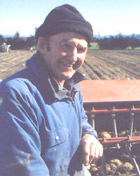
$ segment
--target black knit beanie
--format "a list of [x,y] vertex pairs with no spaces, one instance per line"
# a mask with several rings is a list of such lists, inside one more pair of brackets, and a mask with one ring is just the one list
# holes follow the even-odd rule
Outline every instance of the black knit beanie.
[[44,22],[37,30],[35,35],[36,39],[37,39],[42,36],[43,37],[48,37],[55,34],[62,32],[76,32],[81,34],[85,36],[89,44],[93,36],[93,32],[91,24],[87,21],[84,18],[78,10],[74,7],[70,5],[66,4],[64,5],[57,7],[50,12],[46,18]]

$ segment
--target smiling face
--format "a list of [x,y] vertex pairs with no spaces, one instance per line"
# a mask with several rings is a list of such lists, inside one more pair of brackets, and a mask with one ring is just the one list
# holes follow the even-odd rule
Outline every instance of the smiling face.
[[[72,32],[62,32],[64,33],[59,33],[54,35],[50,37],[50,51],[49,49],[48,51],[46,45],[42,51],[42,49],[39,49],[50,71],[58,82],[62,85],[64,84],[64,81],[72,77],[73,75],[76,71],[83,63],[84,62],[88,46],[88,44],[85,37],[82,35]],[[47,45],[45,40],[44,43],[45,46],[46,44]]]

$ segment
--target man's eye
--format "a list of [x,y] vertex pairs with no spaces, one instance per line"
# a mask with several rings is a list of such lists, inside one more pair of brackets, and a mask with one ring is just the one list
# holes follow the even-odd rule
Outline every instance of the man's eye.
[[77,48],[78,53],[81,53],[85,51],[85,49],[81,48]]

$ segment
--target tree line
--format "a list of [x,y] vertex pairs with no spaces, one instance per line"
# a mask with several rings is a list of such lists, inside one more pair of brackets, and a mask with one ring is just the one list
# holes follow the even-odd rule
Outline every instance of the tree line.
[[94,38],[93,41],[97,42],[99,46],[99,49],[108,49],[112,50],[121,49],[126,49],[128,48],[133,49],[139,47],[140,47],[140,39],[138,38],[133,34],[130,36],[124,36],[121,34],[117,34],[119,35],[107,37],[101,38]]
[[[100,50],[101,49],[108,49],[112,50],[119,49],[126,49],[128,48],[133,49],[137,47],[140,47],[140,39],[135,36],[134,34],[130,36],[126,36],[126,37],[120,34],[119,34],[115,36],[105,37],[99,38],[101,37],[93,37],[93,38],[92,42],[96,42],[98,45]],[[5,38],[1,35],[0,36],[0,45],[3,45],[1,44],[6,43],[7,45],[11,45],[11,49],[29,49],[36,46],[36,41],[34,36],[26,37],[20,37],[20,35],[18,31],[13,37],[9,37]]]
[[11,45],[11,46],[10,48],[14,50],[15,49],[30,49],[30,48],[35,46],[36,45],[36,41],[34,36],[26,37],[20,37],[20,35],[18,31],[13,37],[8,37],[4,38],[1,34],[0,37],[0,45],[2,45],[4,43],[8,44],[6,45]]

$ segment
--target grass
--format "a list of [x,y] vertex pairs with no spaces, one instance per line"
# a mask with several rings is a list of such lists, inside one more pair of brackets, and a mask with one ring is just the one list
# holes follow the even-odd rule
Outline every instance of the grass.
[[[90,50],[100,50],[99,46],[97,42],[94,42],[90,43],[89,51]],[[129,46],[125,49],[128,50],[132,50],[132,48],[133,47]],[[136,47],[136,48],[133,49],[135,50],[140,50],[140,47]]]
[[99,48],[99,46],[97,42],[94,42],[90,43],[89,51],[90,50],[100,49]]

